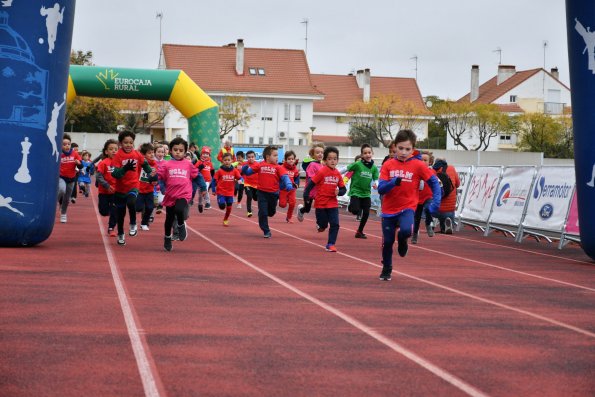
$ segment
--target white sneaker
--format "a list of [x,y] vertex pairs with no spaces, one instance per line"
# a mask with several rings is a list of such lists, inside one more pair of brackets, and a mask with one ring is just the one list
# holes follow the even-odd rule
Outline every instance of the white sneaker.
[[237,209],[241,209],[242,208],[242,204],[240,203],[238,203],[236,207]]
[[148,225],[145,225],[141,224],[141,230],[145,231],[149,231],[150,230]]
[[131,224],[130,226],[129,235],[132,236],[136,236],[137,234],[137,225],[135,224]]
[[453,228],[452,219],[450,218],[446,218],[445,223],[445,234],[453,234]]
[[62,214],[61,216],[60,214],[60,222],[63,223],[67,223],[67,216],[66,214]]
[[304,215],[302,211],[300,210],[304,207],[303,204],[299,204],[297,208],[297,217],[299,222],[303,222],[304,218]]

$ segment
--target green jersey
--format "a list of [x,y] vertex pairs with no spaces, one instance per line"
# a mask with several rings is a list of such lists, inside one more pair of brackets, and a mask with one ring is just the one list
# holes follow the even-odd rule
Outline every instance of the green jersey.
[[371,197],[371,189],[372,181],[375,181],[379,179],[379,172],[376,166],[371,161],[371,165],[369,168],[363,161],[357,161],[347,167],[347,170],[353,172],[350,184],[349,196],[362,197]]

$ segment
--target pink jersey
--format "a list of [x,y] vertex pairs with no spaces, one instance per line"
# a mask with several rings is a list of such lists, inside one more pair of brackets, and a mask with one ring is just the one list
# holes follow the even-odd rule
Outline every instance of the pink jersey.
[[159,163],[158,174],[158,178],[166,184],[166,190],[162,205],[166,207],[175,205],[176,200],[181,199],[185,199],[189,202],[192,197],[192,180],[197,177],[199,171],[189,160],[185,159],[179,160],[173,159]]
[[[308,166],[306,170],[306,186],[313,177],[315,175],[316,175],[323,166],[320,162],[316,161],[312,161]],[[310,192],[310,198],[313,199],[315,198],[317,193],[318,188],[316,185]]]

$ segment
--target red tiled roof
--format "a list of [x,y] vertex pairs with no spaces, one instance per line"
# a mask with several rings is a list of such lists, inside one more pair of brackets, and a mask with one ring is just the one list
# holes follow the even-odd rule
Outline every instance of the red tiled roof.
[[347,136],[327,135],[312,135],[312,140],[316,142],[333,143],[351,143],[351,139]]
[[[320,95],[319,91],[314,88],[310,79],[310,72],[304,52],[300,50],[249,48],[244,47],[244,75],[237,75],[235,70],[236,60],[236,46],[219,47],[164,44],[163,49],[165,62],[167,69],[181,69],[205,91],[216,91],[240,93],[275,93],[305,95]],[[265,76],[250,75],[248,70],[252,68],[264,68]]]
[[[525,81],[542,70],[542,68],[533,69],[524,71],[518,71],[513,75],[499,85],[497,85],[497,75],[483,84],[479,88],[479,98],[473,103],[491,103],[512,89]],[[459,102],[470,102],[470,93],[469,93],[457,101]]]
[[[316,89],[322,92],[324,100],[314,100],[314,112],[345,113],[352,104],[363,99],[363,90],[358,87],[355,76],[345,75],[336,75],[312,74],[311,78]],[[411,102],[423,109],[427,111],[415,79],[411,78],[383,77],[378,77],[372,76],[370,84],[370,96],[375,97],[383,94],[399,96],[405,101]]]
[[496,104],[501,112],[508,113],[524,113],[524,111],[519,105],[515,103],[510,103],[512,104]]

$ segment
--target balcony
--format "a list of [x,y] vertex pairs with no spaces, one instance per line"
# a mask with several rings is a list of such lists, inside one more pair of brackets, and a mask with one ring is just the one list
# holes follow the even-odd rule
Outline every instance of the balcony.
[[551,102],[540,102],[536,105],[538,106],[538,112],[541,112],[545,114],[552,115],[560,115],[564,114],[565,103]]

